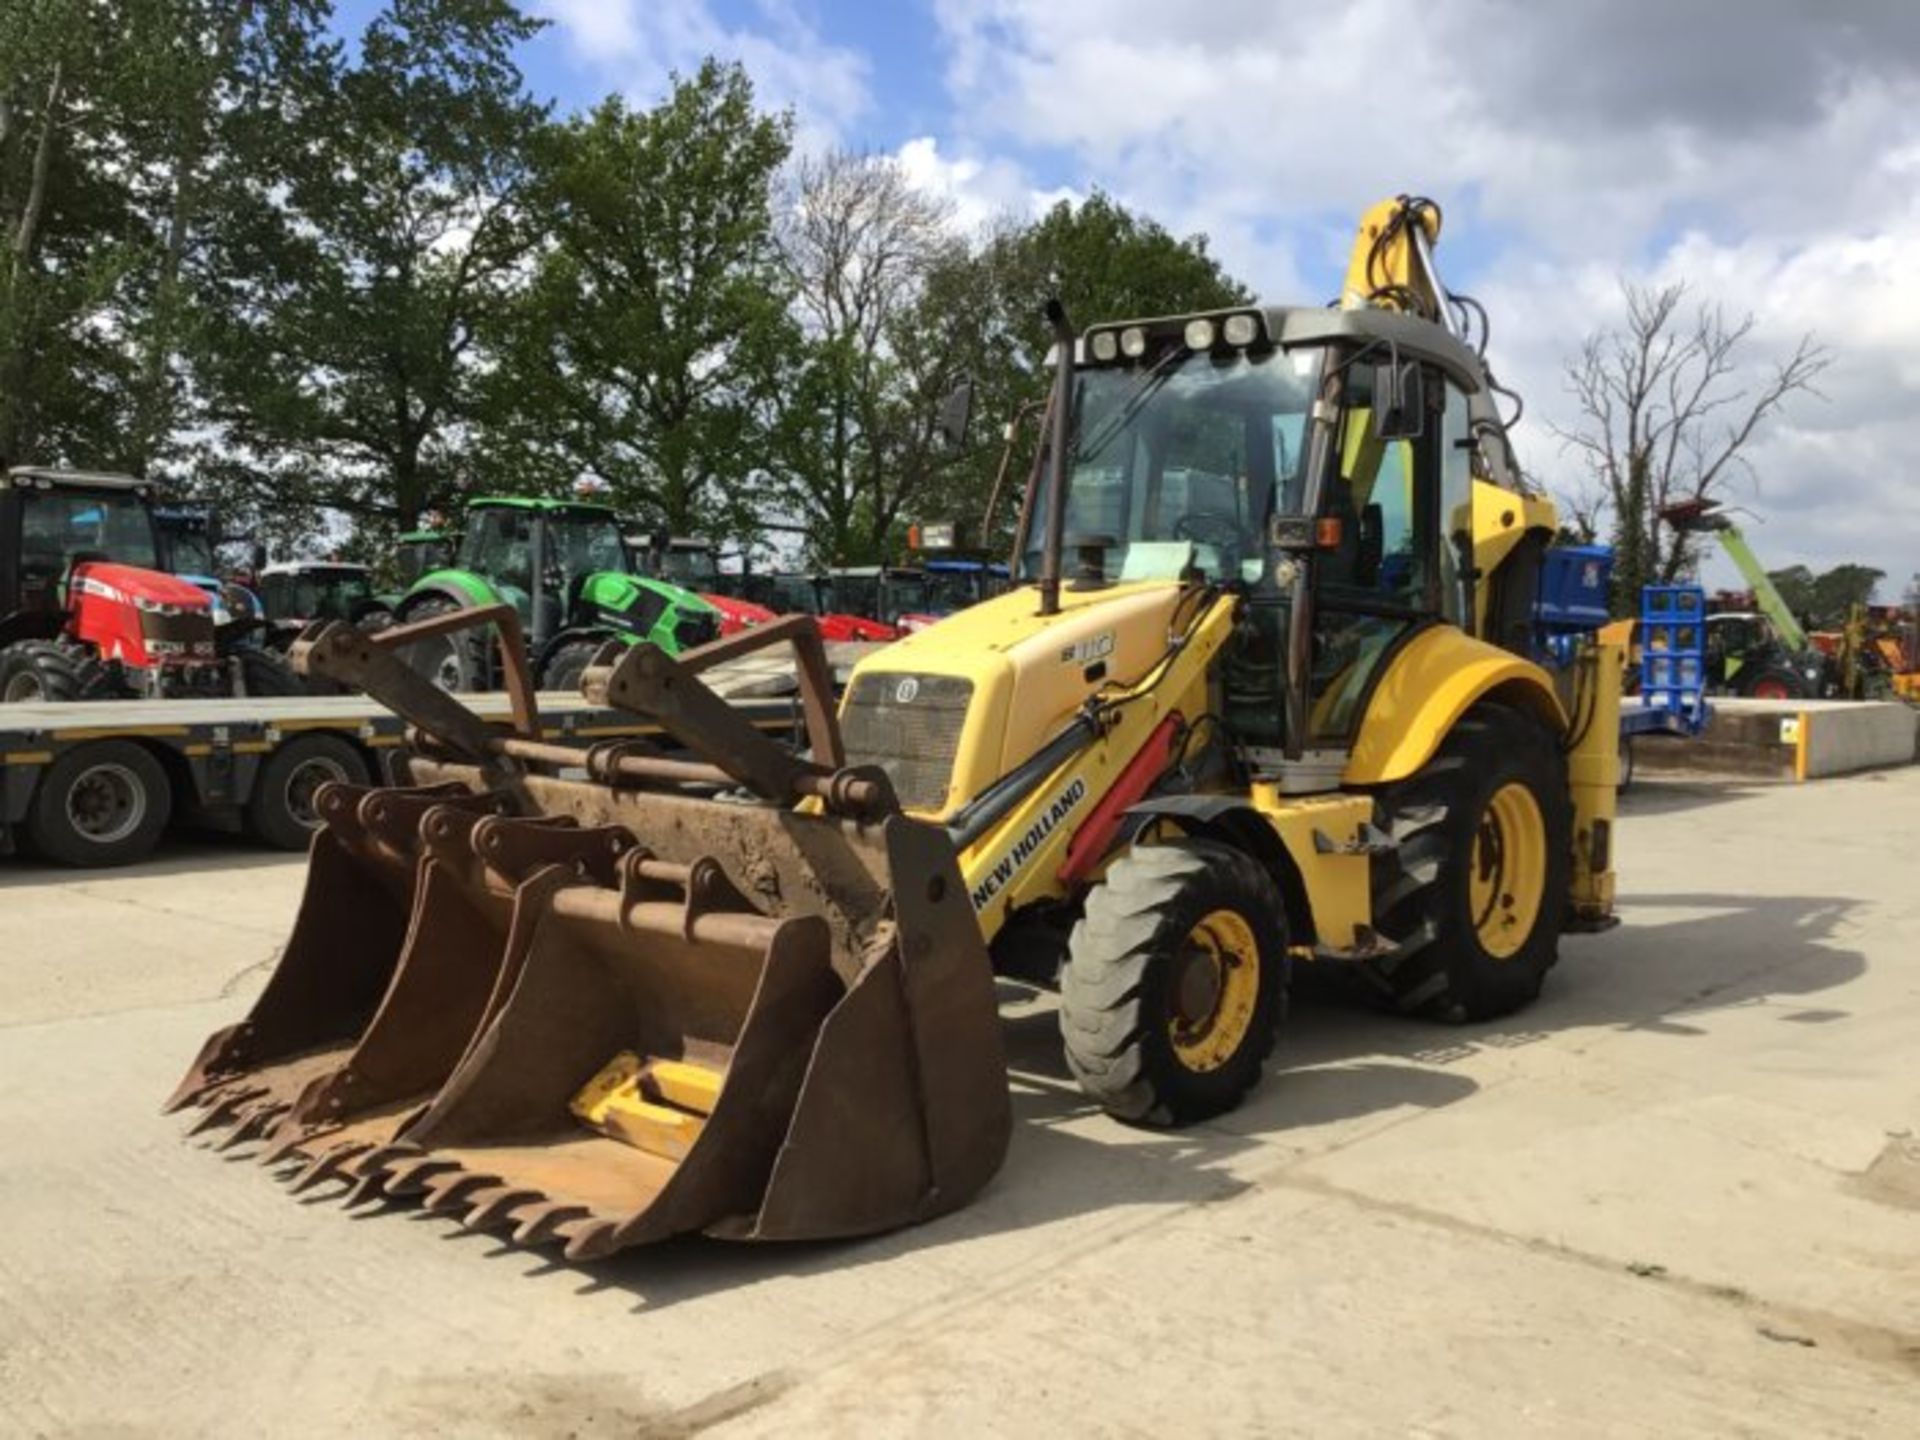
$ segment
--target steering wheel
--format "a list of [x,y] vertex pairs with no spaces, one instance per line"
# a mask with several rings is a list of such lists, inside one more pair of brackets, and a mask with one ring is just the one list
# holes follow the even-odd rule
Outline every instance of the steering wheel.
[[1244,539],[1241,526],[1237,517],[1220,512],[1194,511],[1181,516],[1172,527],[1174,537],[1209,546],[1221,552],[1222,568],[1230,575],[1237,575]]

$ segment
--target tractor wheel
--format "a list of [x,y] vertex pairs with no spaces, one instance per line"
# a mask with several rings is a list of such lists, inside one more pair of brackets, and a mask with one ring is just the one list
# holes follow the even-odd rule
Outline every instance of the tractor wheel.
[[110,672],[94,653],[82,647],[51,640],[26,640],[0,649],[0,703],[53,702],[115,698],[117,690]]
[[562,691],[578,693],[583,675],[591,662],[605,643],[604,639],[577,639],[562,644],[547,657],[536,680],[536,688],[542,691]]
[[1740,688],[1743,695],[1750,698],[1779,701],[1808,698],[1809,689],[1803,677],[1791,668],[1783,665],[1770,665],[1759,669],[1750,676],[1743,676]]
[[[468,693],[484,689],[486,670],[483,633],[478,628],[417,642],[402,647],[402,655],[408,665],[449,693]],[[402,617],[401,624],[410,623],[452,613],[464,608],[449,598],[436,597],[421,602]]]
[[1288,976],[1287,929],[1278,887],[1264,869],[1243,851],[1209,840],[1189,840],[1137,847],[1116,861],[1090,895],[1070,937],[1060,996],[1060,1016],[1066,1059],[1082,1090],[1119,1119],[1157,1125],[1185,1124],[1233,1109],[1257,1082],[1284,1011]]
[[1378,931],[1397,948],[1382,958],[1361,963],[1398,1010],[1456,1022],[1491,1018],[1520,1008],[1535,999],[1554,960],[1565,915],[1572,847],[1570,798],[1565,761],[1555,736],[1537,721],[1503,706],[1480,706],[1468,712],[1423,769],[1380,796],[1380,824],[1399,844],[1374,860],[1373,907]]
[[85,743],[59,756],[40,779],[24,822],[27,841],[38,854],[58,863],[84,868],[128,864],[150,853],[170,818],[172,798],[167,778],[158,760],[141,745],[124,739]]
[[265,649],[246,649],[236,652],[240,680],[246,695],[253,697],[295,696],[309,693],[306,686],[283,657]]
[[309,733],[286,741],[263,764],[245,806],[246,829],[253,837],[277,849],[304,851],[321,822],[313,800],[320,786],[335,780],[364,786],[369,780],[369,770],[361,754],[345,741],[333,736]]

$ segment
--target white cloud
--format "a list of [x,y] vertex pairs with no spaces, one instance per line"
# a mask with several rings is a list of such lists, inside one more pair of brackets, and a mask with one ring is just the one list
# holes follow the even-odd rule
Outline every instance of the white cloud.
[[1448,206],[1441,265],[1493,311],[1495,368],[1529,400],[1523,455],[1538,472],[1564,483],[1574,474],[1545,425],[1572,420],[1560,370],[1586,333],[1619,317],[1618,279],[1685,280],[1696,297],[1758,316],[1750,352],[1780,354],[1810,329],[1836,352],[1818,399],[1799,397],[1751,452],[1759,482],[1743,500],[1774,522],[1752,530],[1770,565],[1865,559],[1889,571],[1893,593],[1920,563],[1920,323],[1920,275],[1908,260],[1920,239],[1920,7],[1902,0],[1861,0],[1840,9],[1811,0],[1746,0],[1736,6],[1618,4],[1616,0],[1361,0],[1312,12],[1259,0],[1168,7],[1163,0],[935,0],[956,111],[950,143],[984,156],[1013,151],[1087,189],[1099,184],[1179,232],[1205,229],[1228,264],[1269,298],[1319,300],[1333,291],[1357,212],[1380,195],[1419,188]]
[[865,55],[825,41],[790,0],[755,0],[753,25],[729,25],[717,18],[708,0],[536,0],[536,9],[562,31],[580,62],[606,77],[636,100],[649,101],[664,93],[668,72],[691,73],[707,55],[744,64],[763,104],[794,109],[800,144],[809,148],[836,144],[872,106]]

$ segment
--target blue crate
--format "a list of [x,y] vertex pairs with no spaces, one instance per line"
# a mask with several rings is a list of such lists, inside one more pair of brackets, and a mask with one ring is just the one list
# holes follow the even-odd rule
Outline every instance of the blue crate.
[[1554,546],[1544,551],[1536,610],[1536,622],[1550,633],[1596,631],[1610,619],[1608,606],[1613,556],[1611,547],[1600,545]]
[[1698,733],[1708,714],[1705,698],[1705,592],[1700,586],[1645,586],[1642,592],[1639,634],[1641,698],[1643,708],[1671,716],[1686,733]]

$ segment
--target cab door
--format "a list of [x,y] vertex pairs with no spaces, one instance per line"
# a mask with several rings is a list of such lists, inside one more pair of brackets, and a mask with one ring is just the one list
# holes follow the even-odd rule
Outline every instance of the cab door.
[[1316,578],[1308,744],[1315,749],[1345,749],[1351,745],[1367,700],[1387,658],[1416,631],[1434,622],[1448,607],[1440,534],[1443,428],[1440,411],[1450,390],[1434,372],[1425,376],[1424,392],[1438,405],[1426,414],[1419,437],[1385,440],[1375,436],[1370,373],[1363,365],[1349,371],[1348,403],[1342,418],[1333,474],[1327,486]]

